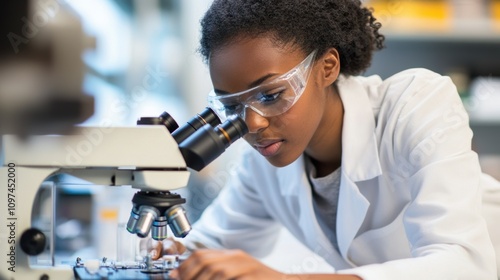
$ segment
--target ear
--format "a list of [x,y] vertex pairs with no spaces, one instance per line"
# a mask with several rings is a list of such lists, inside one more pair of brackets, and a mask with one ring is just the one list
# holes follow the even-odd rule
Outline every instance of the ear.
[[321,67],[318,74],[319,84],[322,87],[327,87],[333,84],[337,79],[340,73],[340,62],[339,55],[338,51],[334,48],[330,48],[318,61],[318,66]]

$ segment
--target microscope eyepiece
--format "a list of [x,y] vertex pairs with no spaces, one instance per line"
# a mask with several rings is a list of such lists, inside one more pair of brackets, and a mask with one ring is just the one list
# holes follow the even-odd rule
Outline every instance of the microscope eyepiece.
[[195,116],[190,120],[183,126],[175,130],[172,134],[173,138],[175,139],[177,143],[181,143],[183,141],[191,135],[196,131],[203,127],[204,125],[209,124],[212,128],[220,124],[220,120],[216,114],[213,110],[207,107],[205,110]]
[[169,131],[171,133],[178,129],[179,126],[172,116],[166,112],[164,112],[158,117],[142,117],[137,121],[137,125],[164,125]]
[[199,129],[184,141],[179,144],[179,148],[186,162],[187,166],[197,171],[199,171],[218,157],[235,141],[243,136],[248,132],[248,128],[244,121],[239,117],[233,116],[229,118],[222,124],[214,128],[210,125],[206,125]]
[[226,148],[230,146],[233,142],[242,137],[248,132],[248,128],[245,122],[241,118],[237,117],[230,117],[227,121],[216,127],[215,126],[215,130],[220,132],[219,135],[224,135],[224,139],[220,139],[226,142]]
[[219,156],[235,141],[243,136],[248,132],[248,128],[244,120],[236,116],[231,116],[222,124],[217,114],[208,106],[205,110],[198,114],[180,128],[175,121],[169,114],[165,112],[159,117],[154,118],[150,117],[143,117],[138,120],[136,124],[145,125],[149,124],[156,125],[160,124],[166,126],[174,139],[179,145],[180,150],[187,166],[197,171],[199,171]]

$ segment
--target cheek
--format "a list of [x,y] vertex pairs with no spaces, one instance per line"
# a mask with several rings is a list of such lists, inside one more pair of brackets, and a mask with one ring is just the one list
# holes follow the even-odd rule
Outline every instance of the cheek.
[[280,131],[285,141],[283,144],[281,152],[275,157],[268,158],[268,161],[273,165],[279,167],[285,166],[295,161],[306,150],[314,130],[307,124],[307,116],[293,112],[289,112],[291,113],[279,118],[274,121],[275,129]]
[[321,119],[323,112],[323,108],[321,104],[322,101],[315,97],[315,92],[305,92],[297,102],[280,120],[277,120],[276,126],[279,127],[288,134],[292,136],[297,141],[303,142],[307,145],[317,128]]
[[[285,114],[273,120],[272,125],[274,130],[279,132],[280,135],[284,138],[283,149],[279,156],[270,160],[271,163],[276,166],[284,166],[296,160],[307,148],[317,128],[317,112],[314,110],[304,110],[304,106],[294,106]],[[302,105],[298,103],[294,105]]]
[[291,144],[296,149],[302,153],[306,149],[309,144],[316,129],[316,126],[312,120],[311,116],[307,115],[301,118],[297,118],[293,121],[286,127],[287,138],[287,142]]

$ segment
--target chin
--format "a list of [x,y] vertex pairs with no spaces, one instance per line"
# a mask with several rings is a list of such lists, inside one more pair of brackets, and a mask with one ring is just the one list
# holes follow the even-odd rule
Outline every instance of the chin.
[[285,158],[281,157],[278,155],[275,156],[266,158],[269,163],[274,166],[279,168],[287,166],[294,162],[298,157],[298,156],[294,158],[290,159],[291,158]]

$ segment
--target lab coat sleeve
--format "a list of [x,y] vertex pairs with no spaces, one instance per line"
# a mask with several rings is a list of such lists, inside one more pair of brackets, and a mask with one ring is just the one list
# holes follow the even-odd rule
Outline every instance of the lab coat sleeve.
[[193,229],[183,242],[188,246],[195,247],[198,242],[209,248],[228,249],[241,249],[256,257],[262,257],[270,253],[276,243],[280,227],[278,223],[267,212],[261,198],[261,194],[251,185],[257,181],[251,176],[265,176],[252,170],[252,157],[246,153],[242,158],[243,163],[238,165],[237,171],[233,173],[227,184],[210,206],[206,208],[199,220],[193,225]]
[[403,187],[408,188],[410,201],[402,219],[411,250],[412,258],[391,261],[381,264],[374,264],[344,271],[340,273],[354,273],[367,280],[380,279],[497,279],[495,256],[485,222],[481,215],[480,169],[477,156],[471,149],[472,132],[469,126],[467,114],[463,107],[455,87],[449,78],[424,70],[413,70],[401,75],[391,83],[392,91],[404,91],[394,108],[397,120],[393,134],[394,162],[399,163],[395,167],[406,183]]

